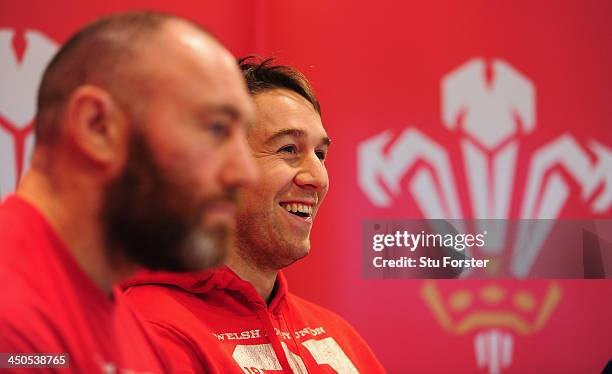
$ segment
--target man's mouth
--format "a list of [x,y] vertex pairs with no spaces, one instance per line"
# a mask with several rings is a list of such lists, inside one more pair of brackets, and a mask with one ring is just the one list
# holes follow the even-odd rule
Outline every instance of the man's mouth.
[[279,205],[288,212],[294,215],[298,216],[302,218],[308,218],[312,216],[314,205],[301,203],[282,203],[282,201]]

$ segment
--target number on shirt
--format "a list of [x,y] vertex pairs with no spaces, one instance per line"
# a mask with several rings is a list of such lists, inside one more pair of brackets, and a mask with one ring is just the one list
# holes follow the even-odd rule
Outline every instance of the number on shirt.
[[[260,344],[258,345],[237,345],[233,353],[233,358],[246,373],[253,374],[259,374],[266,370],[283,370],[275,354],[271,344]],[[346,354],[332,337],[328,337],[320,340],[311,339],[303,342],[302,344],[311,354],[318,365],[327,364],[338,373],[358,374],[357,370]],[[286,343],[282,342],[281,344],[291,367],[294,373],[307,373],[304,363],[300,357],[289,350]]]

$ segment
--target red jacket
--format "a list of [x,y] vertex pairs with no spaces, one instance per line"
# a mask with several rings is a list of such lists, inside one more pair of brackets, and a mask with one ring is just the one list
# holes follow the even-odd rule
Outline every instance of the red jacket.
[[[154,347],[152,337],[120,291],[116,290],[113,299],[103,293],[83,270],[43,216],[32,206],[19,197],[12,196],[0,205],[0,283],[2,287],[0,306],[0,352],[25,354],[44,353],[69,353],[68,368],[14,370],[18,372],[117,373],[167,373],[162,358]],[[41,363],[43,356],[31,360]]]
[[176,371],[185,372],[233,373],[267,373],[271,372],[298,373],[384,373],[385,371],[367,344],[349,324],[336,314],[288,292],[286,281],[282,273],[278,273],[276,291],[268,307],[264,301],[251,284],[241,279],[227,267],[218,270],[196,274],[184,274],[148,273],[129,283],[125,293],[145,318],[160,334],[160,348],[170,354]]

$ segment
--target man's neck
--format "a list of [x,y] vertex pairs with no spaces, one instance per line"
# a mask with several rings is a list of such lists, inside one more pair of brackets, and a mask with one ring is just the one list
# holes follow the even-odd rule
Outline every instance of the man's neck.
[[17,195],[36,207],[67,247],[68,251],[73,255],[79,265],[92,280],[106,295],[112,296],[112,284],[134,270],[130,265],[122,266],[110,260],[103,238],[102,228],[98,218],[99,201],[88,199],[78,195],[77,191],[83,190],[77,187],[67,194],[65,186],[54,186],[47,175],[33,168],[24,175],[17,190]]
[[265,270],[261,269],[247,260],[244,259],[237,254],[233,253],[227,257],[225,264],[242,279],[250,283],[265,302],[269,305],[274,288],[278,272],[278,270]]

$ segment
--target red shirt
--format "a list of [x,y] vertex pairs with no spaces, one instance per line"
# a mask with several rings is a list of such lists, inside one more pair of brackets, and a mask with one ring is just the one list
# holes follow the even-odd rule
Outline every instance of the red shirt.
[[346,321],[336,314],[288,292],[286,281],[282,273],[278,274],[274,295],[268,307],[250,283],[242,280],[227,267],[213,271],[189,274],[147,273],[127,285],[126,294],[160,336],[160,347],[172,358],[175,372],[240,373],[359,373],[385,373],[384,369],[364,340]]
[[[2,287],[2,299],[0,305],[0,352],[23,353],[69,353],[70,369],[54,369],[65,372],[96,373],[160,373],[165,372],[161,357],[153,348],[152,342],[142,323],[119,291],[114,291],[114,299],[105,295],[84,272],[45,219],[36,209],[18,197],[12,196],[0,205],[0,283]],[[29,369],[41,373],[42,369]]]

